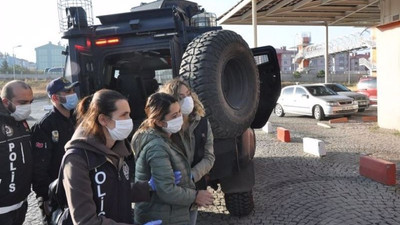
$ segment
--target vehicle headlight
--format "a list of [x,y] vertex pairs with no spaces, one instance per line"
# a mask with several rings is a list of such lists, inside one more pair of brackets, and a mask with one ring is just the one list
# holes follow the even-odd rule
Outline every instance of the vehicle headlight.
[[329,106],[336,106],[340,104],[337,102],[327,102],[325,103]]
[[354,105],[358,105],[358,101],[354,100],[353,103]]

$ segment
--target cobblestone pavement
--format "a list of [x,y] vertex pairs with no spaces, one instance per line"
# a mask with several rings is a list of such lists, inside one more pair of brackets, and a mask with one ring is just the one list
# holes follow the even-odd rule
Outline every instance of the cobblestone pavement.
[[[200,209],[197,225],[228,224],[249,224],[325,224],[329,225],[356,224],[400,224],[400,195],[397,186],[386,186],[359,175],[358,168],[360,154],[367,154],[395,162],[399,168],[400,156],[400,136],[398,132],[378,128],[376,123],[361,123],[361,115],[376,114],[376,109],[372,108],[363,113],[351,117],[349,123],[335,124],[329,129],[317,125],[317,121],[310,117],[288,115],[282,118],[272,115],[270,119],[274,128],[280,126],[290,130],[291,143],[284,143],[277,141],[275,133],[267,134],[261,130],[256,130],[257,140],[257,148],[255,159],[256,182],[253,192],[255,203],[255,210],[251,215],[241,218],[231,217],[226,209],[223,194],[220,189],[214,192],[215,199],[213,207]],[[303,153],[302,148],[302,137],[310,137],[320,139],[326,143],[327,156],[320,158]],[[37,217],[38,213],[32,203],[32,196],[26,224],[39,224]]]

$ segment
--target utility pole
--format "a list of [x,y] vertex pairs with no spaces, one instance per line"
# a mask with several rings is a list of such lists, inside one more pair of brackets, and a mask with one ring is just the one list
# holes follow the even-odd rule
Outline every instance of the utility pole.
[[13,79],[15,80],[16,79],[15,72],[15,62],[16,64],[15,58],[15,54],[14,49],[17,48],[22,47],[22,45],[16,45],[18,46],[14,46],[12,49],[13,59]]

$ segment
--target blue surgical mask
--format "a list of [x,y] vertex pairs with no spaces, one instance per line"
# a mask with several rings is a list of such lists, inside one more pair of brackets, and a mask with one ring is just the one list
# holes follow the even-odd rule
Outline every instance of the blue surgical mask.
[[71,110],[75,108],[78,102],[78,98],[76,93],[72,93],[74,94],[67,95],[65,96],[66,102],[61,104],[64,105],[62,106],[68,110]]

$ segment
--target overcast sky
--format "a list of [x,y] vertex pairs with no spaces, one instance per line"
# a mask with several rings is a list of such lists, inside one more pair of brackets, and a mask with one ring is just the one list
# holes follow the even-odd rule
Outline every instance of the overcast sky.
[[[61,41],[61,35],[59,25],[57,2],[58,0],[13,0],[1,5],[0,10],[0,52],[12,54],[13,47],[20,45],[22,46],[14,49],[16,57],[26,59],[33,62],[36,62],[35,48],[46,44],[50,41],[55,44]],[[305,32],[311,33],[313,43],[320,43],[324,42],[325,28],[321,26],[258,26],[258,46],[269,45],[279,48],[283,46],[292,47],[295,45],[296,35]],[[131,7],[139,5],[142,2],[151,2],[147,0],[92,0],[93,10],[94,17],[102,15],[125,12],[129,11]],[[215,12],[218,17],[235,5],[240,0],[197,0],[196,2],[201,5],[209,12]],[[240,34],[248,43],[250,47],[254,47],[253,40],[253,32],[251,26],[240,25],[242,26],[223,26],[223,28],[233,30]],[[332,38],[363,30],[362,28],[344,27],[331,27],[329,31]],[[97,18],[94,23],[99,24]],[[66,44],[65,40],[61,43]]]

